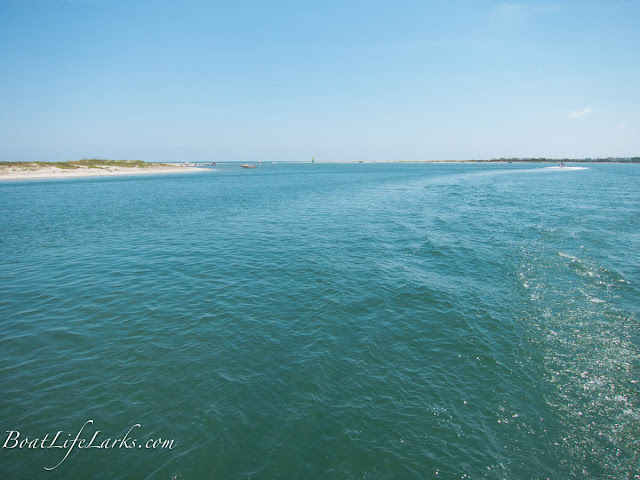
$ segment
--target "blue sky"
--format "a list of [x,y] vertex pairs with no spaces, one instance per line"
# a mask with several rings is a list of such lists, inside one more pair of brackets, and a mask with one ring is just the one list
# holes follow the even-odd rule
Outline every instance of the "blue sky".
[[531,1],[527,3],[480,0],[425,1],[337,1],[71,0],[0,0],[0,161],[67,160],[91,157],[153,161],[247,161],[254,160],[307,161],[313,156],[319,161],[471,159],[518,156],[583,157],[640,155],[640,28],[640,1]]

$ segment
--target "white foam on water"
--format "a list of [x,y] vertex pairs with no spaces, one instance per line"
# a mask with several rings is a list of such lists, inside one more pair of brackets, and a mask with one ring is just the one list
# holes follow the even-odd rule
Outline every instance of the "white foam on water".
[[558,255],[571,260],[574,262],[579,262],[579,259],[576,257],[562,252],[558,252]]
[[565,167],[555,166],[551,166],[549,167],[545,167],[545,169],[562,170],[585,170],[590,168],[588,167]]

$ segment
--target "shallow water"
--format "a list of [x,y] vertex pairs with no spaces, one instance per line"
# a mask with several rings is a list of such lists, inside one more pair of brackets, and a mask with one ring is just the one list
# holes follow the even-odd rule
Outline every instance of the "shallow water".
[[[542,165],[419,164],[263,165],[252,171],[229,164],[201,174],[0,183],[0,377],[3,389],[0,425],[31,439],[62,431],[59,442],[74,437],[86,421],[83,438],[120,438],[134,425],[135,448],[74,448],[57,468],[67,449],[0,448],[0,478],[320,479],[475,478],[636,478],[640,467],[638,288],[640,280],[640,167],[636,165],[590,165],[584,169],[555,169]],[[138,447],[149,439],[174,439],[173,449]]]

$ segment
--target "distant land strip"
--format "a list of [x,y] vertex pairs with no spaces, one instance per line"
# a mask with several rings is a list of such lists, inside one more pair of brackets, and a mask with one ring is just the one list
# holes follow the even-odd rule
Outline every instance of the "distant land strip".
[[510,162],[535,163],[565,163],[569,162],[574,163],[640,163],[640,157],[617,157],[595,158],[557,158],[535,157],[518,157],[516,158],[501,158],[481,159],[459,160],[446,160],[424,161],[401,160],[390,163],[428,163],[433,162],[437,163],[442,162],[471,162],[506,163]]

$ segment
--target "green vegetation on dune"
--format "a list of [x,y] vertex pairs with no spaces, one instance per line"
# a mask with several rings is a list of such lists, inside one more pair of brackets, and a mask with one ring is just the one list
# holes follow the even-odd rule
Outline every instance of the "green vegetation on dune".
[[69,162],[81,166],[101,166],[99,167],[107,166],[130,167],[138,167],[143,168],[145,167],[157,165],[152,163],[146,163],[140,160],[118,160],[96,159],[82,159],[75,162]]
[[52,166],[63,169],[74,169],[81,168],[71,162],[34,162],[37,166],[44,167]]
[[11,168],[17,168],[21,170],[36,170],[40,168],[53,167],[70,170],[71,169],[88,168],[103,169],[106,167],[116,167],[139,168],[162,166],[162,164],[152,163],[146,163],[140,160],[118,160],[96,159],[82,159],[77,161],[55,162],[54,161],[48,162],[0,162],[0,169],[4,170]]

